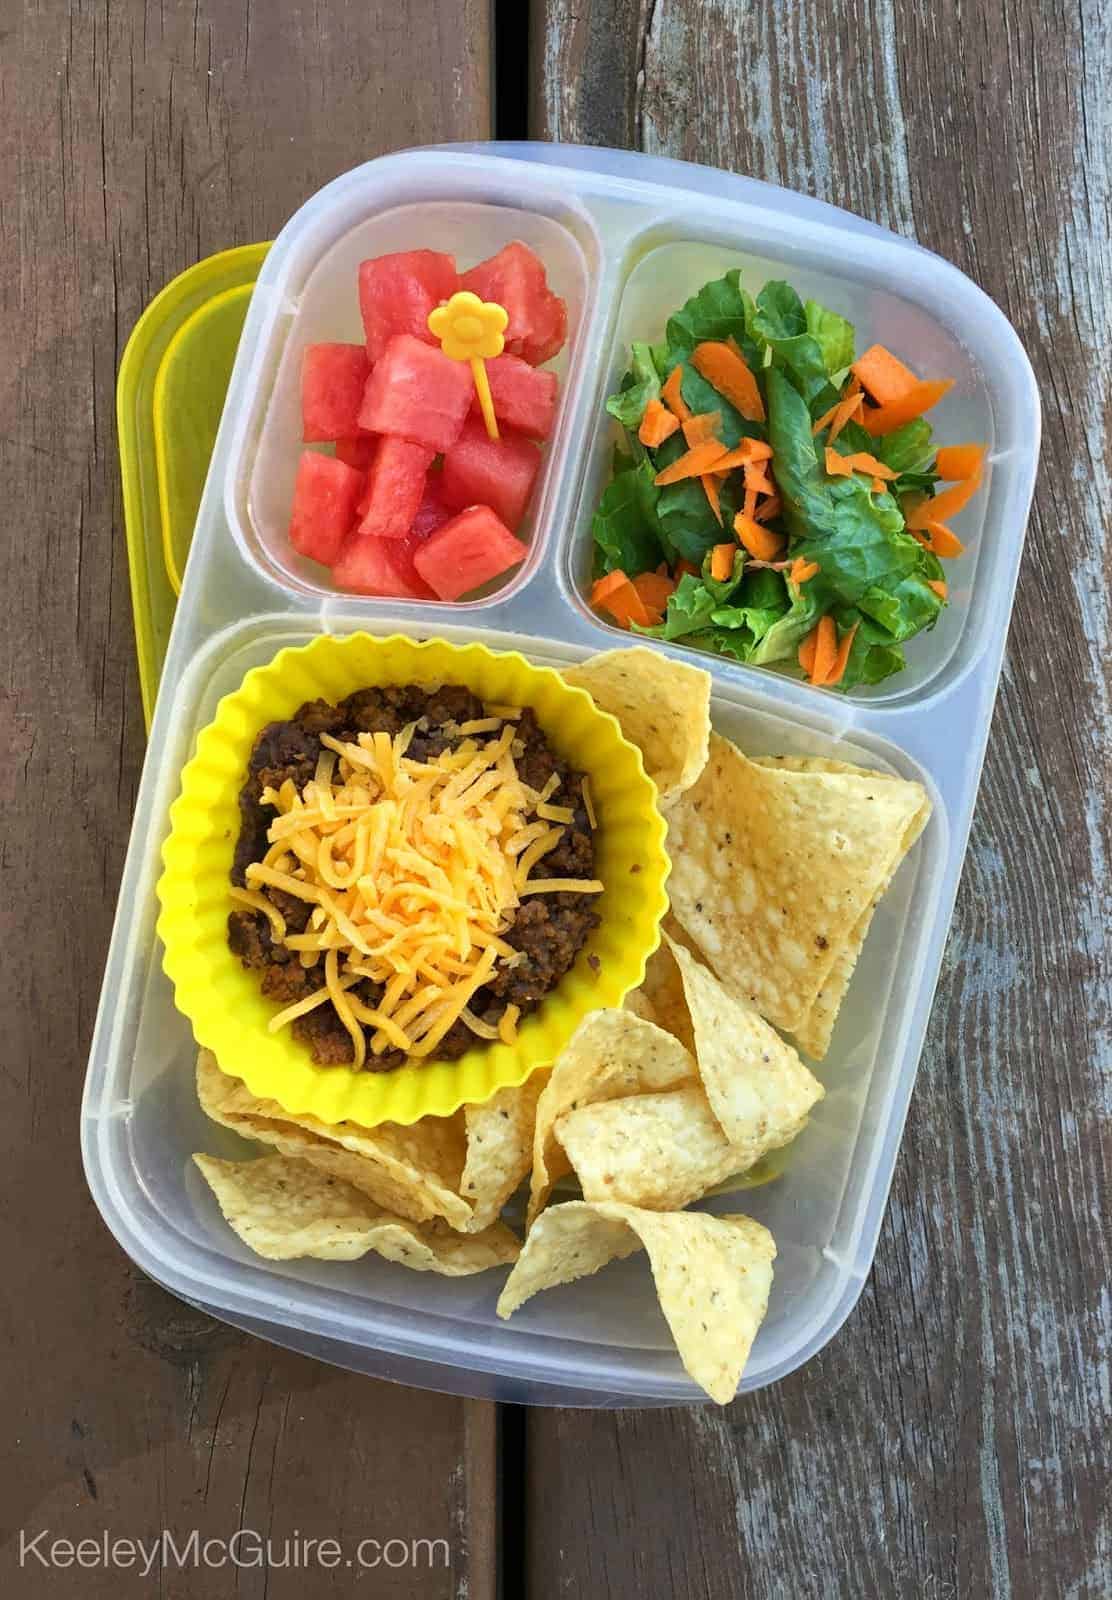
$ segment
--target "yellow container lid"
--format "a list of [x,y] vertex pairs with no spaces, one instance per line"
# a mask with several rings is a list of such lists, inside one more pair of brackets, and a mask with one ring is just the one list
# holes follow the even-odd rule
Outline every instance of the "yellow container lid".
[[207,258],[174,278],[149,305],[131,333],[121,361],[117,384],[117,416],[124,512],[139,676],[145,719],[149,726],[183,570],[234,359],[253,286],[270,245],[265,243],[235,248]]

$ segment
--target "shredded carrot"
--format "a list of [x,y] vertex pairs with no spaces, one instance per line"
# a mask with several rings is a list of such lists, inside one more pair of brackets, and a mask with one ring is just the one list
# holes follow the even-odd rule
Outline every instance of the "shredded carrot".
[[871,481],[871,493],[876,494],[881,494],[887,492],[888,486],[882,478],[874,476]]
[[840,639],[833,664],[823,681],[825,685],[832,686],[840,682],[844,674],[855,635],[859,624],[855,622]]
[[825,452],[825,468],[828,475],[852,477],[853,469],[851,458],[843,455],[834,449],[827,448]]
[[668,408],[681,423],[689,418],[692,414],[682,396],[681,388],[682,378],[682,364],[675,367],[662,388],[661,399]]
[[951,559],[960,556],[964,551],[964,545],[949,528],[940,522],[932,521],[927,524],[926,531],[929,536],[929,547],[935,555],[943,559]]
[[931,589],[938,597],[944,601],[948,599],[948,584],[943,580],[927,580],[927,587]]
[[757,560],[770,561],[780,552],[783,542],[780,536],[767,529],[753,518],[741,512],[734,518],[734,529],[738,539],[747,551]]
[[664,486],[702,475],[714,467],[719,459],[726,453],[726,448],[716,439],[708,439],[690,449],[675,462],[657,474],[655,480],[656,486]]
[[722,526],[722,517],[720,499],[720,479],[716,473],[708,473],[700,475],[700,481],[707,499],[708,503],[717,523]]
[[858,379],[853,377],[842,399],[825,413],[813,427],[812,434],[816,435],[829,425],[828,444],[833,444],[845,426],[864,405],[864,396]]
[[734,560],[736,552],[736,545],[725,543],[714,545],[711,554],[710,573],[712,578],[718,581],[726,581],[732,576]]
[[696,346],[690,361],[696,370],[749,421],[763,421],[766,415],[763,401],[755,377],[737,347],[721,341],[708,341]]
[[836,627],[832,616],[828,614],[819,619],[815,629],[816,639],[815,655],[810,680],[815,684],[827,683],[829,675],[836,663],[838,644]]
[[596,580],[592,586],[591,599],[593,605],[598,605],[617,589],[629,581],[627,575],[620,569],[615,569]]
[[692,447],[709,439],[718,439],[721,422],[721,413],[717,411],[692,415],[682,422],[684,436],[688,446]]
[[738,467],[744,467],[752,463],[771,461],[773,453],[772,448],[766,441],[746,437],[742,439],[723,459],[716,470],[732,470]]
[[940,447],[937,453],[935,470],[939,477],[948,481],[961,481],[981,477],[986,446],[982,444],[967,443]]
[[688,574],[696,577],[700,576],[700,570],[697,565],[689,561],[682,559],[676,563],[675,570],[678,578]]
[[772,520],[780,514],[782,507],[779,495],[775,495],[766,500],[752,514],[755,520],[759,523]]
[[600,609],[607,611],[620,625],[627,628],[634,622],[641,626],[650,626],[655,621],[659,621],[659,613],[650,610],[645,604],[632,582],[627,579],[624,584],[611,591],[600,605]]
[[746,485],[743,504],[743,513],[746,517],[756,520],[758,496],[757,490]]
[[852,363],[851,370],[878,405],[883,407],[899,401],[915,387],[919,380],[911,370],[882,345],[874,344]]
[[676,586],[672,579],[659,573],[644,573],[633,579],[633,586],[648,609],[663,611]]
[[962,510],[980,487],[981,479],[979,475],[954,485],[923,501],[904,515],[909,528],[923,528],[934,522],[942,522]]
[[797,651],[797,661],[810,679],[813,671],[817,642],[817,627],[809,632],[802,641]]
[[874,437],[882,436],[917,418],[933,407],[953,386],[953,380],[943,380],[933,381],[921,380],[901,398],[876,408],[863,410],[860,416],[861,425]]
[[788,576],[790,580],[798,585],[803,584],[820,571],[819,563],[797,557],[792,563],[788,570]]
[[654,398],[648,403],[638,431],[638,437],[641,443],[648,448],[657,448],[679,428],[679,419],[663,405],[659,399]]
[[758,494],[771,495],[775,493],[775,486],[768,478],[761,463],[752,462],[745,465],[743,472],[746,491],[755,490]]
[[893,481],[900,475],[896,470],[879,461],[874,455],[864,451],[858,451],[847,457],[855,471],[871,473],[875,477],[885,480]]

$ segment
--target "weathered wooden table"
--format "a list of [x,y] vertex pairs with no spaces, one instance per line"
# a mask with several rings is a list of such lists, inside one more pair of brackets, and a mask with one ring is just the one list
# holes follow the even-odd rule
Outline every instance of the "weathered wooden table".
[[[0,1303],[0,1594],[175,1597],[379,1595],[555,1600],[555,1596],[794,1600],[824,1596],[1094,1598],[1109,1593],[1107,1256],[1108,830],[1107,528],[1111,478],[1106,416],[1112,381],[1109,85],[1112,41],[1098,1],[958,0],[533,0],[530,118],[536,137],[629,145],[720,165],[804,189],[914,236],[960,265],[999,301],[1023,335],[1044,389],[1044,464],[986,777],[942,985],[873,1278],[843,1333],[801,1373],[724,1411],[516,1413],[354,1378],[243,1337],[177,1303],[132,1270],[100,1223],[83,1185],[75,1132],[82,1075],[143,743],[118,498],[112,386],[124,339],[146,301],[174,273],[214,249],[271,236],[303,197],[336,173],[388,147],[492,132],[492,15],[482,0],[154,4],[143,0],[0,4],[0,457],[3,469],[2,911],[9,1007],[2,1038],[0,1224],[7,1289]],[[224,1539],[239,1526],[273,1537],[446,1539],[451,1559],[368,1570],[190,1566],[44,1568],[20,1537],[154,1539],[162,1528]],[[500,8],[502,107],[519,107],[522,0]],[[499,1428],[505,1497],[498,1526]]]

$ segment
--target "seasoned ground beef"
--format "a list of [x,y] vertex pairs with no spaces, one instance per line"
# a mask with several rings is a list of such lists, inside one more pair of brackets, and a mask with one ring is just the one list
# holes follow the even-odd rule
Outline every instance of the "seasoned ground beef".
[[[230,877],[235,885],[245,886],[247,865],[266,856],[268,828],[275,813],[261,802],[262,791],[291,779],[299,790],[313,777],[322,748],[322,732],[353,742],[359,733],[385,732],[393,737],[412,721],[420,723],[407,751],[415,760],[429,760],[460,741],[459,725],[485,716],[483,703],[463,688],[447,686],[432,691],[412,686],[360,690],[335,706],[321,700],[305,703],[290,721],[271,723],[260,732],[249,760],[247,780],[239,797],[241,824]],[[559,893],[532,896],[523,901],[505,941],[528,958],[514,968],[500,968],[487,986],[473,997],[469,1008],[479,1018],[488,1012],[494,1022],[509,1003],[529,1014],[568,970],[597,922],[596,896]],[[563,763],[549,747],[532,711],[526,708],[516,726],[513,754],[521,780],[540,791],[554,774],[561,780],[550,801],[574,810],[574,817],[558,847],[542,860],[543,876],[594,877],[594,846],[582,797],[582,776]],[[304,999],[321,985],[319,969],[303,969],[296,954],[273,942],[267,917],[248,909],[235,909],[228,918],[228,945],[245,967],[260,971],[262,994],[283,1007]],[[326,1003],[292,1022],[292,1031],[321,1065],[351,1063],[351,1039],[330,1002]],[[290,932],[302,932],[309,923],[310,904],[269,886],[262,890],[282,914]],[[455,1059],[476,1043],[476,1036],[458,1020],[437,1047],[436,1060]],[[408,1059],[400,1049],[376,1057],[368,1048],[366,1070],[393,1071]],[[381,987],[365,979],[353,991],[371,1008],[381,999]]]

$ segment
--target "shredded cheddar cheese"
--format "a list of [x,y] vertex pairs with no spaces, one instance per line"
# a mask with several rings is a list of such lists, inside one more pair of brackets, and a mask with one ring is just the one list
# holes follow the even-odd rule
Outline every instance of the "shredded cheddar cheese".
[[[545,892],[601,893],[598,879],[531,878],[534,869],[558,846],[575,810],[550,802],[561,781],[554,774],[538,793],[522,781],[513,762],[518,708],[486,707],[487,714],[461,726],[459,745],[426,762],[407,754],[417,723],[396,735],[363,733],[353,742],[322,735],[323,751],[312,779],[299,791],[291,780],[262,792],[262,802],[278,812],[268,830],[268,854],[246,868],[247,889],[232,889],[233,899],[267,915],[274,938],[298,955],[303,968],[323,968],[322,987],[270,1018],[272,1032],[330,1000],[351,1039],[356,1069],[388,1049],[401,1049],[414,1058],[428,1057],[459,1018],[480,1038],[513,1043],[521,1010],[510,1004],[495,1022],[476,1016],[470,1002],[499,967],[514,967],[526,958],[505,940],[523,897]],[[279,910],[259,891],[270,886],[313,905],[305,932],[290,933]],[[373,1008],[349,991],[364,978],[382,987],[381,997]]]

